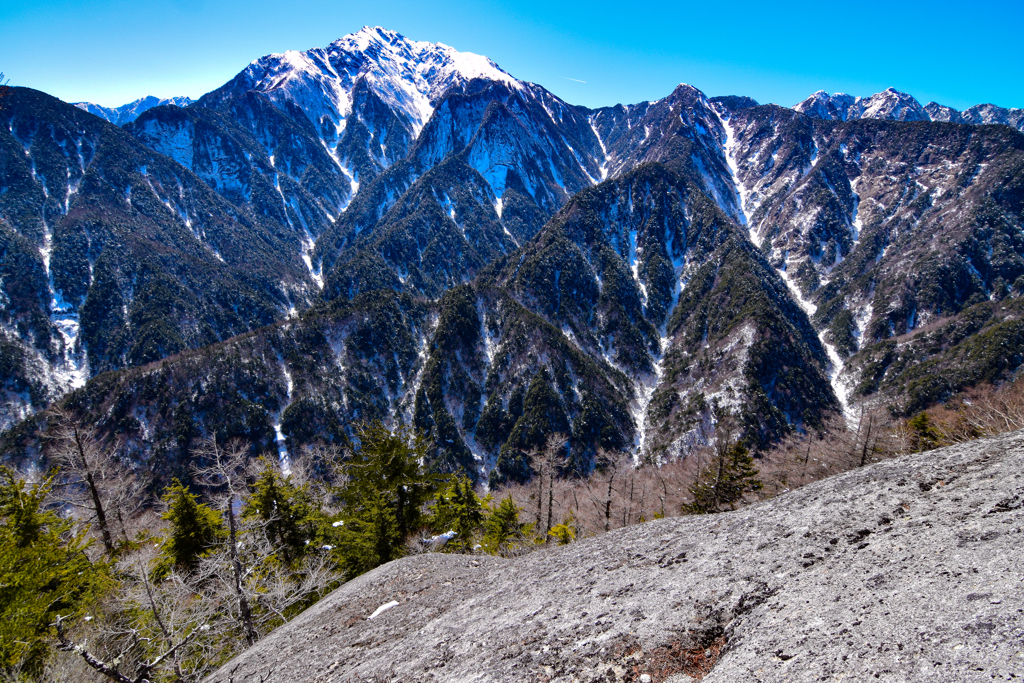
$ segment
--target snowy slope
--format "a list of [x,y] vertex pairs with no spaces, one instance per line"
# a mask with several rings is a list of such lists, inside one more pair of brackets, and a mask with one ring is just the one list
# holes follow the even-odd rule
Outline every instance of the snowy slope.
[[[326,277],[340,249],[351,244],[354,236],[374,232],[374,228],[419,178],[456,154],[486,181],[484,202],[498,214],[497,235],[488,235],[484,242],[522,241],[528,238],[575,193],[600,181],[606,158],[584,110],[567,104],[539,86],[518,81],[485,57],[457,51],[446,45],[414,41],[382,28],[365,28],[323,48],[269,55],[256,60],[229,82],[185,110],[164,107],[144,115],[127,129],[141,142],[189,167],[228,200],[245,206],[291,233],[314,278]],[[476,179],[462,173],[440,204],[476,195]],[[478,209],[452,205],[443,213],[472,214]],[[434,220],[424,224],[427,230],[442,227]],[[469,193],[453,189],[463,182]],[[353,204],[358,193],[366,198]],[[430,242],[431,235],[416,236]]]
[[123,125],[132,121],[146,111],[156,106],[173,105],[180,107],[188,107],[193,101],[190,97],[183,96],[160,99],[154,96],[147,96],[121,106],[112,108],[103,106],[88,102],[73,103],[78,108],[100,117],[116,125]]
[[825,90],[816,92],[792,108],[815,119],[843,121],[859,119],[875,119],[909,121],[932,121],[982,125],[987,124],[1004,124],[1024,131],[1024,109],[1008,109],[991,104],[975,105],[962,112],[947,106],[932,102],[923,106],[911,95],[891,88],[867,97],[856,97],[843,93],[828,94]]
[[[360,85],[396,113],[414,140],[433,113],[435,104],[452,88],[463,87],[476,78],[503,83],[516,90],[524,86],[486,57],[458,51],[448,45],[410,40],[399,34],[379,27],[365,27],[359,31],[335,41],[326,47],[268,55],[256,60],[221,90],[211,94],[216,100],[228,93],[251,90],[265,94],[282,109],[294,105],[304,112],[331,150],[337,148],[352,115],[363,118],[360,108]],[[376,139],[382,131],[371,128],[369,132]]]

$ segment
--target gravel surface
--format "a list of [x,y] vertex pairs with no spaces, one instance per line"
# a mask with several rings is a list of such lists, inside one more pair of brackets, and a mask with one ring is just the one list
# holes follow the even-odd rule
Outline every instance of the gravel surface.
[[[350,582],[222,668],[208,682],[275,681],[633,681],[643,683],[703,681],[961,681],[1024,680],[1024,433],[1020,432],[880,463],[824,480],[761,504],[719,515],[658,520],[518,558],[429,554],[394,561]],[[389,602],[398,602],[369,620],[370,615]]]

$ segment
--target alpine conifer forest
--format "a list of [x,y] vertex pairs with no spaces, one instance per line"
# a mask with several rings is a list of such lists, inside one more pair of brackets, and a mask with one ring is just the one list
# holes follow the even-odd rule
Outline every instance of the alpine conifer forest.
[[[903,556],[921,555],[896,527],[917,513],[918,498],[875,504],[902,491],[925,497],[1024,447],[999,435],[1024,428],[1024,113],[984,103],[961,111],[890,89],[865,97],[816,92],[791,108],[680,85],[657,100],[587,109],[510,74],[486,57],[367,26],[324,47],[259,57],[226,83],[196,99],[145,97],[119,108],[63,101],[31,87],[0,86],[0,674],[0,681],[561,681],[872,680],[944,680],[1009,680],[1024,677],[1022,475],[1009,466],[988,478],[1011,488],[974,508],[935,508],[920,533],[955,517],[961,536],[928,552],[942,558],[999,537],[1018,550],[1002,554],[1016,593],[966,569],[956,576],[979,615],[926,637],[854,636],[863,620],[820,617],[842,643],[802,647],[812,617],[793,618],[791,639],[745,663],[754,620],[800,570],[807,576],[840,552],[883,553],[886,566],[844,591],[926,596],[929,573],[912,589],[893,589]],[[782,519],[747,556],[778,549],[778,568],[764,575],[677,596],[675,636],[644,631],[651,605],[630,602],[646,572],[707,572],[698,542],[662,553],[680,533],[740,535],[759,519]],[[581,621],[571,637],[550,622],[501,643],[462,643],[457,629],[417,655],[394,639],[418,632],[426,647],[461,599],[469,611],[531,592],[571,563],[592,578],[565,585],[601,600],[560,616]],[[849,493],[871,523],[815,542]],[[454,585],[475,598],[447,597],[402,618],[419,595]],[[323,668],[288,669],[303,657],[295,642],[315,648]],[[602,587],[621,566],[637,572],[627,587]],[[506,591],[478,578],[484,570],[512,578]],[[857,670],[876,650],[896,662]],[[948,460],[951,474],[917,475]]]

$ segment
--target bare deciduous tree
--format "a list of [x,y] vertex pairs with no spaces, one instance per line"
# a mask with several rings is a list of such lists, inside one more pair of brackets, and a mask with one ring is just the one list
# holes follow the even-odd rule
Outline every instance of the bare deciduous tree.
[[282,552],[267,530],[276,519],[242,519],[237,513],[249,492],[248,485],[257,478],[260,467],[271,467],[298,486],[306,486],[317,506],[326,506],[330,493],[328,484],[313,474],[315,464],[328,465],[327,472],[333,472],[341,456],[337,449],[305,450],[291,459],[287,476],[280,470],[278,461],[249,461],[249,447],[241,441],[233,441],[222,449],[212,437],[204,441],[196,453],[197,459],[206,464],[195,468],[198,480],[208,488],[208,498],[226,514],[229,533],[224,544],[200,560],[197,591],[215,601],[222,601],[220,595],[232,595],[235,608],[226,611],[238,625],[247,645],[252,645],[259,637],[289,618],[290,612],[296,605],[320,597],[340,581],[327,552],[309,553],[294,571],[272,560]]
[[258,635],[254,627],[252,614],[247,596],[243,588],[243,572],[238,550],[238,524],[236,510],[246,492],[248,473],[248,448],[239,440],[232,441],[226,450],[219,447],[215,437],[211,436],[202,443],[196,455],[207,465],[193,468],[199,480],[211,489],[219,492],[213,497],[224,511],[229,523],[227,550],[230,560],[233,591],[238,604],[239,622],[247,644],[251,646],[257,641]]
[[127,543],[129,539],[129,526],[144,503],[143,491],[145,483],[121,455],[120,443],[104,443],[94,426],[86,426],[68,412],[56,409],[52,414],[53,423],[47,435],[50,441],[50,458],[60,467],[61,473],[56,489],[60,494],[61,501],[77,509],[87,511],[86,523],[94,520],[106,553],[112,556],[115,552],[114,534],[118,531],[122,542]]
[[[545,532],[545,542],[550,540],[549,534],[553,525],[553,505],[555,481],[559,473],[559,461],[569,438],[563,434],[555,433],[547,437],[544,448],[540,453],[537,476],[539,480],[539,502],[543,502],[543,483],[545,475],[548,481],[547,500],[547,514]],[[538,531],[540,521],[538,518]]]
[[[141,629],[127,623],[117,624],[100,633],[98,640],[111,648],[109,655],[99,656],[83,642],[73,641],[66,631],[63,617],[59,617],[54,625],[56,630],[59,650],[75,653],[81,657],[89,667],[117,683],[150,683],[155,680],[152,675],[169,660],[176,660],[179,651],[209,629],[208,625],[193,622],[184,634],[154,655],[148,654],[152,649],[152,639]],[[181,668],[176,666],[176,677],[180,680],[184,678]]]

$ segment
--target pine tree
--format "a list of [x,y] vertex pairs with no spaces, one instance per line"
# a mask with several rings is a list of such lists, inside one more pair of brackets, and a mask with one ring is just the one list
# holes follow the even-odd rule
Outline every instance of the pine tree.
[[579,529],[576,524],[576,520],[572,510],[570,510],[568,515],[565,520],[561,523],[552,527],[548,532],[548,536],[555,539],[559,545],[567,545],[575,540],[579,532]]
[[404,537],[398,533],[398,525],[392,498],[385,492],[370,489],[366,491],[365,496],[356,510],[347,510],[344,521],[336,554],[340,557],[342,567],[348,578],[357,576],[403,555]]
[[911,442],[911,452],[920,452],[934,449],[938,447],[941,438],[939,433],[932,424],[927,413],[921,412],[909,420],[907,424],[910,430]]
[[406,539],[424,523],[423,507],[432,499],[437,487],[437,477],[424,472],[421,465],[426,455],[426,445],[423,439],[404,426],[390,432],[381,422],[373,422],[357,429],[359,445],[346,465],[348,482],[338,493],[344,509],[337,553],[349,578],[404,555]]
[[753,458],[746,447],[739,443],[725,444],[718,449],[712,462],[688,488],[693,500],[680,506],[683,514],[706,514],[720,512],[726,505],[731,509],[746,493],[762,489],[762,483],[758,480]]
[[484,531],[482,546],[484,550],[492,554],[499,554],[507,551],[512,544],[523,539],[533,528],[532,524],[523,523],[519,521],[519,509],[510,496],[502,500],[497,507],[490,510],[483,523]]
[[29,487],[8,468],[0,466],[0,578],[0,668],[0,672],[14,677],[18,673],[31,676],[39,673],[48,654],[51,625],[58,616],[79,617],[107,584],[107,566],[90,562],[85,552],[89,544],[84,533],[74,533],[71,521],[59,518],[54,512],[42,509],[51,485],[49,480]]
[[465,477],[460,476],[453,479],[438,497],[432,510],[431,527],[437,532],[455,531],[456,536],[445,545],[445,550],[451,552],[467,552],[471,550],[473,538],[483,523],[483,509],[482,502],[476,494],[469,479]]
[[199,502],[197,496],[190,493],[187,487],[176,479],[165,491],[163,499],[169,509],[162,517],[170,522],[171,526],[161,552],[163,558],[155,573],[157,577],[165,575],[173,568],[185,571],[193,570],[201,557],[217,544],[223,540],[226,534],[221,516],[218,512]]
[[311,497],[305,487],[296,486],[269,462],[265,461],[242,513],[244,519],[259,519],[264,523],[267,535],[280,548],[282,560],[286,566],[290,566],[305,553],[310,543],[316,539],[318,531],[326,522],[326,518],[314,504]]

